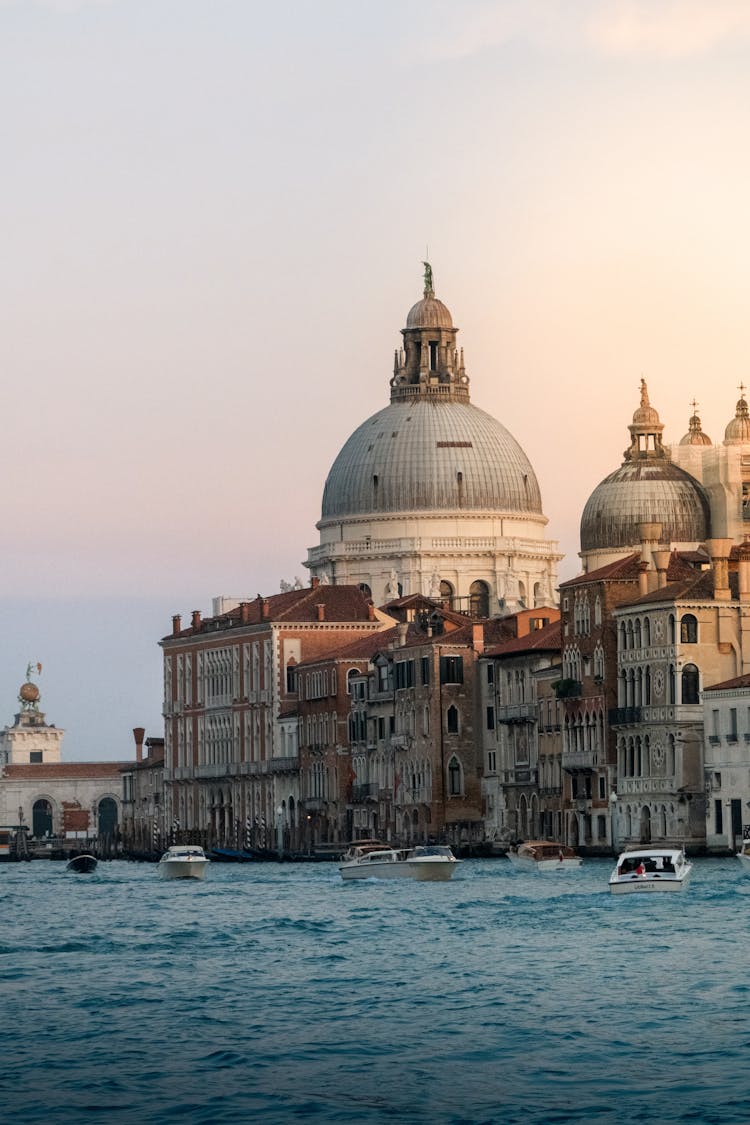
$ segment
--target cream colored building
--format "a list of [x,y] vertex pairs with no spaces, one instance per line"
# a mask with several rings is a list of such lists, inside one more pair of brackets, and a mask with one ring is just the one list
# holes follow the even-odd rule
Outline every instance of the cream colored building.
[[360,585],[380,605],[402,595],[419,594],[441,599],[474,616],[496,616],[524,608],[551,604],[556,592],[557,543],[546,538],[547,523],[534,470],[520,445],[502,424],[471,403],[468,376],[450,311],[434,294],[431,268],[427,266],[423,296],[408,313],[402,348],[396,352],[388,406],[363,422],[346,442],[329,472],[323,495],[319,545],[309,549],[306,567],[323,582]]
[[0,824],[7,826],[25,825],[34,839],[55,838],[71,839],[104,836],[115,838],[121,819],[121,762],[62,762],[63,730],[46,723],[45,714],[39,708],[40,690],[31,679],[31,664],[18,697],[21,706],[12,726],[6,726],[0,734]]

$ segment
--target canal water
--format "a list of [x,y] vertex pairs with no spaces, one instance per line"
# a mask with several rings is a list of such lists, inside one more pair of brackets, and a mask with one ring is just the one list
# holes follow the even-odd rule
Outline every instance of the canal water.
[[422,1123],[701,1122],[750,1122],[750,983],[748,945],[750,880],[732,859],[696,861],[690,888],[681,895],[609,896],[607,861],[588,861],[579,872],[558,876],[515,872],[505,860],[466,861],[451,884],[366,881],[343,884],[334,864],[213,865],[205,883],[162,883],[154,866],[120,861],[100,864],[94,875],[70,875],[59,862],[0,865],[0,1001],[3,1041],[0,1057],[1,1121],[51,1125],[285,1122]]

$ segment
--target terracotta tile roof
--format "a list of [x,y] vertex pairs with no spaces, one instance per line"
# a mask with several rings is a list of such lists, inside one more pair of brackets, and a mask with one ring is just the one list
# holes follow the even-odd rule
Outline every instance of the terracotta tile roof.
[[69,779],[110,778],[119,780],[121,769],[134,766],[135,762],[113,761],[111,762],[77,762],[26,764],[20,763],[8,764],[3,767],[2,776],[9,780],[33,779],[38,781],[49,779]]
[[526,652],[545,651],[561,652],[562,633],[560,621],[555,621],[540,629],[531,631],[523,636],[495,645],[485,648],[485,655],[497,656],[514,655]]
[[746,688],[750,688],[750,673],[712,685],[703,689],[705,692]]
[[355,622],[369,622],[371,601],[356,585],[319,585],[256,598],[246,604],[247,621],[241,622],[242,611],[239,606],[219,616],[202,618],[201,628],[196,630],[191,626],[182,629],[176,634],[171,633],[162,638],[163,641],[204,635],[215,629],[219,630],[242,624],[252,625],[283,622],[318,622],[318,606],[324,606],[324,623]]
[[639,574],[640,553],[633,553],[623,558],[615,561],[593,571],[585,573],[560,584],[560,589],[566,589],[570,587],[608,579],[624,579],[637,578]]
[[[681,576],[678,580],[668,581],[667,585],[643,595],[638,595],[622,603],[617,609],[630,608],[637,605],[645,605],[682,600],[688,598],[702,600],[713,600],[714,592],[713,574],[710,570],[697,572],[688,567],[688,574]],[[730,578],[730,587],[736,587],[738,577],[733,574]],[[669,579],[671,571],[667,571]]]

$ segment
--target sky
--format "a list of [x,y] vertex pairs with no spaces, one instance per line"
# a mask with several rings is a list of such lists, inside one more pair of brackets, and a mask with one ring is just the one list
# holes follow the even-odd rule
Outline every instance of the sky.
[[272,593],[305,571],[327,472],[349,433],[387,402],[393,358],[409,308],[422,294],[422,259],[429,253],[436,289],[460,330],[473,403],[501,420],[525,449],[538,475],[550,535],[565,553],[560,578],[576,575],[581,510],[594,487],[621,463],[643,376],[671,443],[685,434],[694,398],[711,439],[721,440],[749,371],[747,306],[750,238],[750,6],[742,0],[280,0],[0,0],[0,373],[2,561],[0,565],[0,725],[12,722],[27,663],[43,663],[39,684],[47,720],[65,729],[64,756],[70,760],[130,757],[134,725],[162,735],[160,639],[175,613],[209,612],[214,595]]

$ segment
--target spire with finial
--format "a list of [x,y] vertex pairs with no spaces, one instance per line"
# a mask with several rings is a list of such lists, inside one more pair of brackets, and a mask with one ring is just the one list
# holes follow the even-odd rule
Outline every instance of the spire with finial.
[[701,420],[697,412],[698,402],[694,397],[690,404],[692,408],[693,412],[689,420],[689,428],[688,433],[684,435],[679,444],[684,445],[707,446],[712,444],[710,437],[703,432]]

